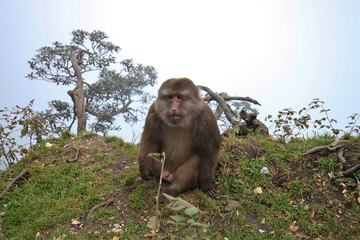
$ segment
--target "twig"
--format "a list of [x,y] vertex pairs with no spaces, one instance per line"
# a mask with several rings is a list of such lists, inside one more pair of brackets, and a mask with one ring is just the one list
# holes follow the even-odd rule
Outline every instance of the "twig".
[[65,145],[64,149],[65,148],[71,148],[76,150],[76,155],[74,159],[70,160],[65,160],[69,163],[74,162],[78,160],[79,158],[80,153],[80,149],[77,147],[73,145]]
[[113,199],[111,198],[105,202],[99,204],[94,206],[94,207],[91,208],[87,216],[86,221],[87,222],[89,221],[91,216],[97,209],[101,207],[106,206],[112,202],[113,202]]
[[153,239],[155,239],[156,235],[156,231],[158,226],[159,216],[159,205],[160,191],[162,183],[162,179],[163,173],[165,162],[165,152],[162,152],[161,159],[161,170],[160,174],[159,185],[157,194],[156,199],[156,213],[155,224],[153,230],[154,236],[153,234]]
[[1,200],[4,195],[12,186],[16,181],[23,177],[24,174],[27,173],[29,169],[26,167],[20,174],[11,181],[0,195],[0,198]]
[[344,176],[348,175],[353,172],[360,168],[360,164],[356,165],[353,167],[345,171],[341,171],[340,170],[339,175]]

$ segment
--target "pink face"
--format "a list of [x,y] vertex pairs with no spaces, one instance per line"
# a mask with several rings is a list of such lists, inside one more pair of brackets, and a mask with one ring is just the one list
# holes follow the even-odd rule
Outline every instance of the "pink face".
[[182,107],[183,101],[187,98],[183,95],[167,95],[166,98],[170,106],[169,111],[169,117],[172,119],[176,120],[181,118]]

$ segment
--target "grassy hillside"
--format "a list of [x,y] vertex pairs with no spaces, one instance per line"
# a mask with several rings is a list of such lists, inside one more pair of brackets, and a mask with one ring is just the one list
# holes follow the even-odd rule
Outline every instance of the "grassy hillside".
[[[219,165],[214,179],[218,193],[218,199],[211,199],[198,190],[189,191],[179,196],[202,211],[194,217],[197,224],[206,224],[207,233],[201,233],[210,239],[293,239],[359,239],[360,231],[360,175],[358,171],[346,177],[339,177],[340,165],[336,154],[326,150],[306,156],[301,154],[314,147],[332,143],[335,139],[327,135],[319,137],[282,144],[265,137],[255,136],[244,138],[224,137]],[[116,137],[104,137],[89,132],[78,138],[65,133],[61,138],[47,140],[51,145],[44,142],[29,152],[24,159],[1,173],[0,192],[27,166],[29,171],[9,189],[0,201],[1,237],[5,239],[144,239],[152,234],[151,229],[147,227],[151,217],[155,215],[155,197],[158,185],[157,180],[141,181],[138,177],[138,167],[136,163],[137,146],[126,143]],[[195,233],[189,224],[180,221],[179,213],[169,209],[167,204],[161,204],[159,237],[176,237],[183,239]],[[350,139],[345,149],[345,157],[350,164],[360,163],[360,137]],[[261,173],[265,166],[270,173]],[[183,214],[186,220],[189,215]]]

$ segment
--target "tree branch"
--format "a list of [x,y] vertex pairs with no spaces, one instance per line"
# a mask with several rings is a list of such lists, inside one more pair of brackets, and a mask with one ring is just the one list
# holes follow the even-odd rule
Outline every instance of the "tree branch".
[[29,168],[26,167],[20,174],[11,181],[0,195],[0,199],[2,199],[2,198],[5,194],[12,186],[13,184],[21,178],[22,178],[24,174],[28,172]]
[[212,99],[216,100],[219,104],[219,105],[222,109],[228,121],[233,125],[237,123],[235,119],[233,118],[229,108],[227,106],[226,102],[223,97],[222,97],[218,94],[212,91],[210,88],[203,86],[198,85],[198,87],[202,90],[206,91],[211,97]]
[[[261,106],[261,104],[257,101],[249,97],[245,97],[229,96],[223,96],[222,98],[226,101],[238,100],[239,101],[247,101],[255,104]],[[215,100],[217,101],[216,97],[215,99],[210,93],[210,96],[207,96],[203,97],[203,100],[206,101],[210,101]],[[197,86],[199,87],[203,90],[207,91],[204,89],[202,89],[202,86]]]
[[[87,112],[92,115],[98,117],[112,117],[117,115],[118,114],[127,112],[129,109],[125,106],[120,109],[119,110],[108,113],[103,113],[97,112],[92,109],[88,106],[87,105],[85,106],[86,112]],[[128,103],[127,106],[129,105]]]

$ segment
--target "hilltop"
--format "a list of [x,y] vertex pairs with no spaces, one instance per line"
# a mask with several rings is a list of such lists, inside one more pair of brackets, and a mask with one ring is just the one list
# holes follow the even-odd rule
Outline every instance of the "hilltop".
[[[359,172],[355,171],[344,178],[338,173],[360,163],[360,138],[350,138],[343,147],[343,155],[347,162],[341,170],[337,153],[326,149],[304,156],[302,154],[314,147],[328,145],[336,141],[333,137],[326,135],[305,140],[298,139],[285,144],[262,136],[251,136],[239,138],[231,135],[223,138],[221,154],[214,181],[218,192],[218,199],[211,199],[197,189],[181,194],[180,198],[199,208],[201,213],[195,217],[198,223],[207,224],[205,236],[211,239],[289,239],[356,239],[360,233],[360,198]],[[155,216],[155,200],[158,184],[156,180],[140,181],[136,162],[137,146],[115,137],[104,137],[90,132],[78,137],[65,132],[60,138],[51,138],[36,146],[20,161],[1,173],[0,186],[1,191],[27,167],[28,171],[6,192],[1,200],[1,234],[4,239],[143,239],[153,234],[147,226],[152,216]],[[159,237],[174,236],[185,238],[194,233],[187,224],[171,224],[177,214],[167,208],[167,204],[161,204]]]

